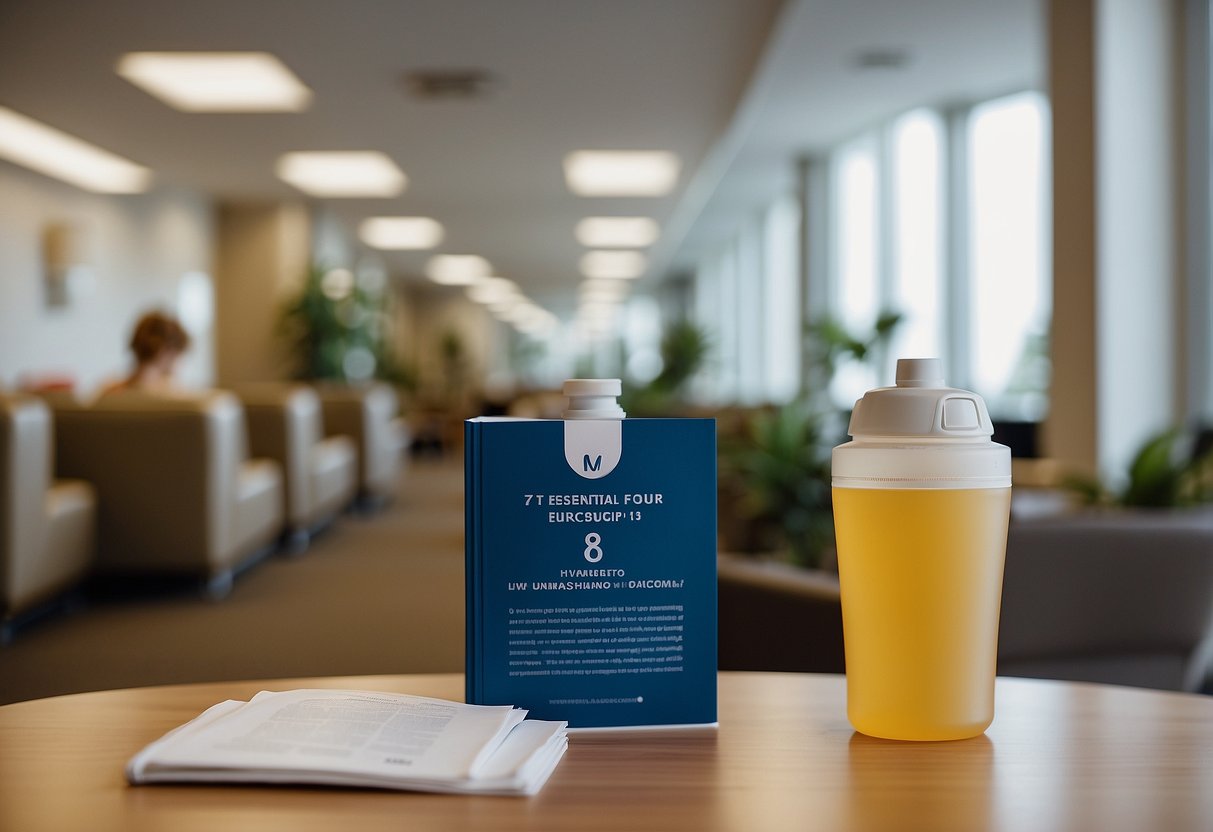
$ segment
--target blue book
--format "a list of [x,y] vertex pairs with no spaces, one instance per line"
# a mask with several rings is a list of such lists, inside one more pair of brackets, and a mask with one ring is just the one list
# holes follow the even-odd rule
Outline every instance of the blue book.
[[466,482],[467,702],[477,704],[512,704],[527,709],[538,719],[567,720],[572,728],[712,724],[717,720],[716,445],[714,419],[517,420],[477,419],[466,422]]

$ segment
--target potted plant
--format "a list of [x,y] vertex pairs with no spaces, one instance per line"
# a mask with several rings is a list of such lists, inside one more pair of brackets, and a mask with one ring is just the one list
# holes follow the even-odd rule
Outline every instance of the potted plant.
[[687,319],[669,324],[663,333],[660,346],[662,368],[658,375],[646,384],[639,387],[628,386],[620,403],[629,414],[637,416],[662,416],[677,411],[681,406],[690,382],[705,364],[712,349],[712,342],[705,329]]
[[278,323],[278,335],[286,343],[292,376],[297,379],[345,382],[362,382],[374,378],[411,389],[413,376],[394,354],[389,315],[390,298],[380,281],[361,280],[349,270],[311,264],[299,292],[284,305]]
[[834,551],[830,464],[831,449],[842,440],[846,415],[833,404],[826,390],[840,361],[872,362],[885,347],[902,318],[898,313],[886,312],[880,315],[869,333],[856,334],[832,318],[822,318],[805,329],[812,361],[808,372],[811,393],[772,410],[751,412],[739,434],[722,438],[720,471],[722,518],[721,525],[726,548],[742,553],[754,553],[755,546],[766,546],[765,556],[773,555],[805,569],[834,569]]

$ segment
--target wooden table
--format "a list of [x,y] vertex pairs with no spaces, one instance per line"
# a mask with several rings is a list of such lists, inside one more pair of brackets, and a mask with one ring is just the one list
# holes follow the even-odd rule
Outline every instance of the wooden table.
[[463,679],[456,675],[378,676],[197,684],[81,694],[0,706],[0,831],[104,830],[254,830],[258,832],[337,830],[632,830],[987,830],[1213,830],[1213,698],[1094,685],[999,679],[996,721],[986,736],[958,742],[913,744],[877,740],[853,733],[845,718],[845,682],[842,676],[722,673],[719,680],[720,726],[718,730],[578,734],[543,792],[532,798],[472,797],[313,788],[125,785],[122,766],[143,745],[224,698],[247,698],[259,690],[319,687],[395,691],[460,700]]

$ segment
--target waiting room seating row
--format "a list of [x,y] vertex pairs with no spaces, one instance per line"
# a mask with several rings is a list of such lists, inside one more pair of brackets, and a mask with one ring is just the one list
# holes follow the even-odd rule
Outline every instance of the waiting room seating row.
[[[17,616],[89,576],[176,576],[201,579],[214,598],[228,594],[235,574],[281,544],[294,553],[358,497],[374,504],[390,498],[398,484],[406,434],[397,418],[395,392],[382,384],[354,390],[274,383],[224,391],[170,394],[123,392],[86,403],[66,394],[0,396],[0,622],[5,628]],[[330,400],[339,425],[351,428],[344,436],[326,424]]]
[[327,436],[345,435],[353,439],[358,450],[357,461],[358,497],[365,504],[373,506],[394,498],[401,479],[400,466],[406,458],[403,453],[411,441],[407,423],[397,415],[399,404],[395,391],[386,384],[357,387],[321,384],[316,388],[322,402],[324,430]]
[[[290,547],[296,550],[306,547],[309,536],[329,521],[355,498],[358,483],[356,479],[359,452],[353,438],[342,434],[325,436],[320,399],[314,389],[302,384],[289,385],[266,383],[239,387],[238,392],[244,407],[248,429],[250,453],[254,456],[271,459],[278,463],[284,475],[286,529]],[[390,458],[383,461],[384,466],[396,470]]]

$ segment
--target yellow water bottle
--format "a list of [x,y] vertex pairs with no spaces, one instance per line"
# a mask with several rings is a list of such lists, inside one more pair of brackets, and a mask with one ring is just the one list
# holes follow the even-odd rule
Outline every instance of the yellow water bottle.
[[842,600],[849,721],[858,732],[877,737],[906,740],[949,740],[981,735],[993,720],[997,635],[1011,487],[1009,449],[991,441],[992,426],[984,401],[972,392],[944,387],[939,359],[902,359],[897,362],[896,386],[869,391],[855,406],[848,431],[853,440],[835,448],[832,457],[833,499]]

